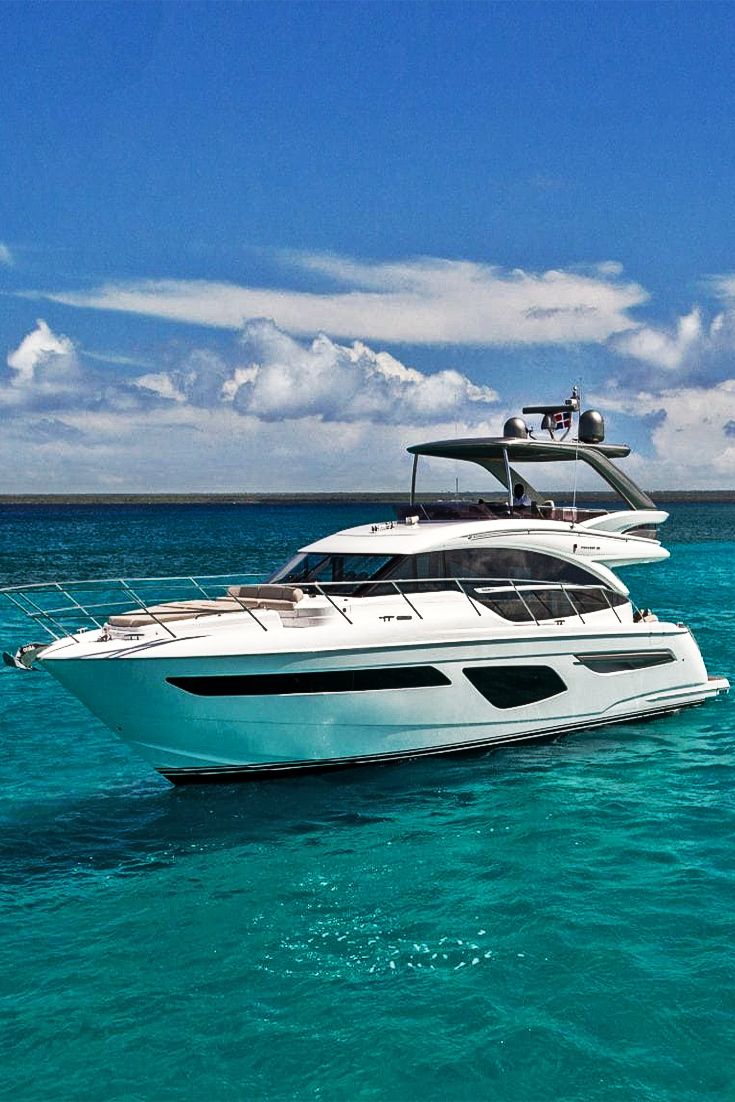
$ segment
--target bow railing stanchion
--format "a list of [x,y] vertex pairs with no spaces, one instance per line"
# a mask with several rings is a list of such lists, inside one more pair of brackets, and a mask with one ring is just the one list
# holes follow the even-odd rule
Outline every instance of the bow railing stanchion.
[[480,610],[477,606],[477,604],[466,590],[461,579],[457,578],[456,581],[458,587],[465,596],[478,617],[483,616]]
[[[252,609],[245,604],[238,595],[234,594],[228,594],[243,610],[247,612],[263,631],[268,631],[267,627],[255,614]],[[186,578],[207,600],[211,600],[210,594],[204,589],[194,577]]]
[[161,620],[155,614],[142,600],[127,582],[123,579],[118,579],[119,583],[125,591],[130,594],[133,599],[137,602],[142,610],[148,615],[174,639],[177,638],[176,634]]
[[511,588],[513,589],[516,595],[537,626],[540,624],[536,616],[526,601],[517,587],[513,579],[507,579]]
[[211,599],[210,595],[199,583],[194,577],[188,577],[186,580],[190,582],[207,600]]
[[568,591],[566,585],[562,583],[561,589],[572,608],[574,615],[578,616],[583,626],[586,622],[584,617],[575,604],[570,593]]
[[[23,597],[31,607],[35,609],[35,613],[28,613],[27,609],[25,614],[46,629],[52,637],[58,639],[67,636],[76,640],[76,635],[68,630],[52,613],[64,610],[48,610],[45,609],[24,592]],[[51,583],[53,590],[62,593],[68,600],[68,592],[58,583]],[[61,632],[58,636],[52,631],[46,627],[42,620],[49,620]]]
[[619,623],[623,622],[617,610],[610,600],[605,588],[606,587],[600,586],[599,589],[602,593],[607,603],[609,608],[613,611]]
[[266,632],[268,631],[267,625],[264,624],[250,607],[246,605],[242,599],[237,595],[230,594],[232,597],[244,611],[246,611],[262,630]]
[[72,606],[78,609],[84,615],[94,623],[98,628],[102,628],[102,625],[90,611],[82,605],[79,602],[70,591],[62,587],[59,583],[55,583],[56,586],[63,595],[71,602]]
[[[339,608],[338,604],[333,601],[331,597],[322,587],[319,582],[307,583],[309,584],[313,584],[318,592],[327,599],[332,607],[352,626],[353,622],[343,609]],[[335,583],[338,585],[341,583]]]
[[[21,594],[22,599],[18,599],[12,592],[6,591],[4,594],[21,613],[24,616],[36,623],[54,639],[62,638],[67,633],[63,627],[58,623],[24,593]],[[53,623],[62,634],[58,635],[43,621],[48,619]],[[30,609],[35,609],[35,611],[30,611]]]
[[411,609],[415,613],[419,620],[423,620],[423,616],[415,606],[409,599],[403,590],[399,588],[396,582],[392,580],[392,585],[403,598]]

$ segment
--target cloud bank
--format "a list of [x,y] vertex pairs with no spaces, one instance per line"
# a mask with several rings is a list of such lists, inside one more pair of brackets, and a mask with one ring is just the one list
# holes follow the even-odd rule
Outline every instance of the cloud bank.
[[169,280],[111,283],[86,291],[33,292],[41,297],[69,306],[125,312],[238,331],[249,317],[272,317],[283,330],[302,336],[324,331],[335,337],[411,344],[522,345],[601,342],[635,327],[627,311],[647,301],[648,295],[637,283],[621,281],[619,265],[608,260],[587,273],[571,270],[536,273],[465,261],[425,258],[405,262],[368,264],[333,256],[288,254],[289,267],[335,283],[335,289],[318,293],[204,281]]
[[720,382],[731,371],[735,347],[735,274],[709,279],[709,289],[715,296],[716,306],[708,318],[702,306],[696,305],[687,313],[680,315],[669,327],[642,322],[635,329],[612,337],[608,345],[616,356],[632,361],[640,368],[634,373],[628,373],[639,383],[653,389],[670,387],[674,382],[707,384]]
[[[395,488],[406,444],[428,436],[498,432],[505,414],[496,390],[453,368],[424,372],[364,339],[342,340],[313,331],[328,317],[350,333],[376,331],[395,341],[513,346],[516,364],[532,345],[564,345],[557,358],[580,344],[596,343],[597,377],[606,380],[594,400],[604,410],[621,414],[651,439],[648,454],[628,461],[645,486],[728,487],[735,479],[735,274],[717,276],[706,285],[715,297],[715,309],[695,304],[669,325],[633,319],[630,310],[647,299],[639,286],[621,281],[621,265],[609,260],[584,271],[525,273],[454,261],[422,260],[396,264],[364,264],[342,258],[298,255],[288,262],[329,289],[320,293],[264,290],[197,282],[117,284],[92,292],[51,296],[74,304],[151,313],[234,330],[230,348],[170,346],[160,365],[111,352],[91,355],[41,320],[18,344],[0,370],[0,408],[13,413],[0,442],[0,455],[32,447],[66,464],[66,487],[94,488],[103,484],[146,489]],[[130,441],[155,441],[157,487],[150,482],[151,470]],[[275,321],[255,316],[240,324],[241,311],[254,305],[274,307]]]
[[0,384],[0,404],[32,408],[65,406],[70,410],[86,409],[159,408],[178,404],[201,408],[225,408],[261,421],[286,421],[312,417],[328,422],[428,424],[454,417],[481,421],[499,396],[490,386],[478,386],[455,369],[428,374],[407,366],[387,352],[376,352],[361,342],[341,346],[322,333],[309,343],[300,342],[266,319],[252,319],[243,328],[229,359],[207,349],[193,349],[171,370],[134,375],[122,382],[95,363],[89,365],[69,337],[56,335],[42,318],[7,357],[8,370]]
[[[69,337],[56,335],[42,319],[9,355],[0,384],[0,407],[12,408],[12,415],[0,439],[0,476],[14,479],[3,492],[64,489],[196,490],[396,488],[407,476],[406,444],[429,433],[433,435],[487,431],[487,417],[496,418],[497,393],[452,369],[426,374],[358,341],[344,346],[323,335],[302,343],[265,319],[255,319],[246,324],[227,357],[205,348],[191,350],[165,371],[139,373],[121,381],[110,368],[91,363]],[[18,465],[18,456],[33,455],[34,463]],[[19,487],[19,473],[28,481]]]
[[631,393],[617,392],[613,389],[594,396],[594,400],[609,411],[618,411],[642,420],[649,428],[653,456],[633,455],[626,463],[626,470],[648,488],[732,488],[735,481],[735,378],[729,378],[711,386],[685,386],[654,391],[642,390]]

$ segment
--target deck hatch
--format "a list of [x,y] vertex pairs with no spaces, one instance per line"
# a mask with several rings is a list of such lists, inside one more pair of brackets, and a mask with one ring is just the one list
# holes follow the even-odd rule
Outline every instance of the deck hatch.
[[463,673],[471,683],[491,704],[500,709],[508,709],[536,703],[564,692],[568,687],[553,668],[542,665],[513,665],[505,666],[467,667],[463,669]]
[[386,667],[279,674],[166,677],[168,683],[191,694],[201,696],[259,696],[301,694],[344,693],[444,686],[452,684],[447,676],[433,666]]
[[615,652],[584,654],[579,654],[575,656],[578,663],[596,673],[605,674],[645,669],[673,662],[676,658],[670,650],[660,650],[658,651],[628,652]]

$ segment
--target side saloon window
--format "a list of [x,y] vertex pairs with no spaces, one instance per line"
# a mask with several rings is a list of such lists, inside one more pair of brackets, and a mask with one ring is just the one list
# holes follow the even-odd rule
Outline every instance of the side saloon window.
[[599,584],[599,580],[584,568],[553,556],[530,550],[486,547],[469,549],[449,550],[445,552],[446,575],[454,577],[510,579],[517,581],[527,580],[561,582],[584,584]]
[[463,673],[475,688],[495,707],[501,709],[509,709],[531,704],[544,700],[564,692],[567,687],[563,680],[553,668],[541,665],[470,667],[463,668]]

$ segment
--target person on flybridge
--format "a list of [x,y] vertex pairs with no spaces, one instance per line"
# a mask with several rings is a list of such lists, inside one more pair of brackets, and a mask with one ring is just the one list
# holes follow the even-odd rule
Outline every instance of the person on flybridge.
[[513,506],[527,508],[532,505],[532,501],[530,497],[526,492],[523,484],[519,482],[514,485],[513,492]]

